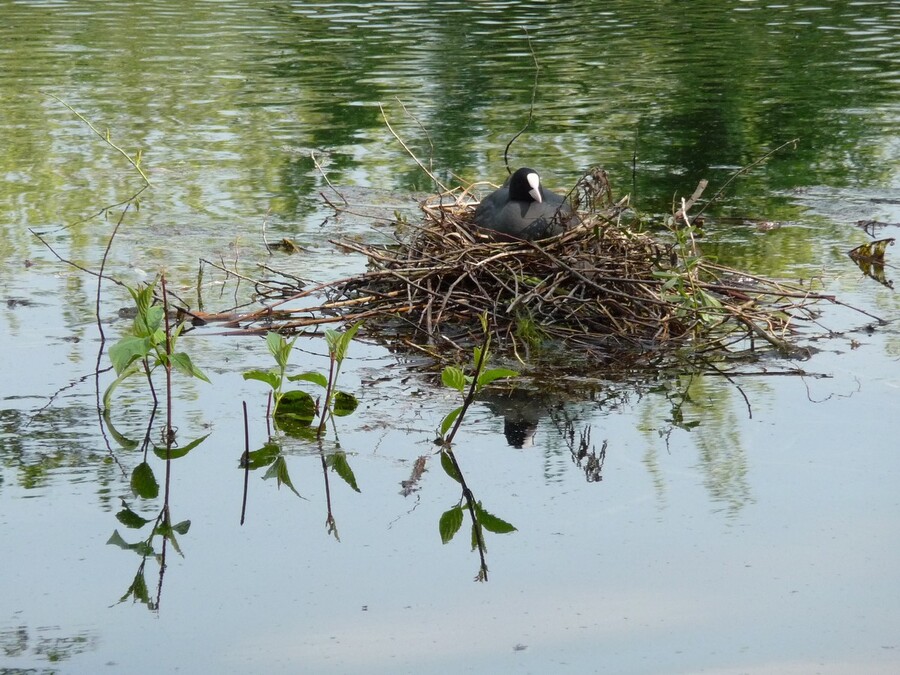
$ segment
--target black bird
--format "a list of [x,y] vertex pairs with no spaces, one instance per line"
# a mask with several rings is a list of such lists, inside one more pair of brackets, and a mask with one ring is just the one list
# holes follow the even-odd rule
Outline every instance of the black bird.
[[538,173],[529,168],[520,168],[508,178],[501,187],[484,198],[476,209],[473,221],[480,227],[521,239],[536,240],[558,235],[565,231],[568,224],[577,222],[577,216],[561,195],[547,190],[541,185]]

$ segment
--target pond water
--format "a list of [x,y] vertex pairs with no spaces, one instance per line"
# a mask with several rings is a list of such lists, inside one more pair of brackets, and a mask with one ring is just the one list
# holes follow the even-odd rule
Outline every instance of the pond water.
[[[845,253],[871,238],[857,223],[877,220],[877,237],[896,237],[900,217],[900,7],[897,2],[788,3],[707,0],[689,3],[569,2],[94,2],[6,2],[0,8],[0,273],[2,295],[0,445],[0,673],[309,672],[894,673],[900,671],[900,455],[900,338],[896,292],[861,273]],[[808,360],[767,359],[728,378],[686,373],[568,375],[539,393],[486,397],[473,406],[454,447],[467,481],[484,509],[517,527],[511,534],[487,533],[488,582],[473,583],[480,564],[465,528],[443,545],[438,521],[461,497],[434,454],[435,428],[458,401],[420,368],[420,358],[358,340],[351,344],[340,385],[360,398],[360,410],[336,424],[340,442],[360,492],[327,467],[314,443],[284,439],[284,464],[299,495],[252,470],[243,525],[243,402],[248,403],[250,448],[267,440],[265,387],[241,373],[272,365],[263,339],[196,331],[179,342],[212,382],[175,377],[173,417],[180,445],[206,438],[169,468],[168,503],[176,534],[160,566],[161,536],[142,550],[152,525],[139,527],[124,508],[152,521],[164,499],[135,497],[131,484],[146,433],[159,445],[163,412],[151,422],[147,384],[134,377],[118,389],[106,420],[97,397],[114,378],[95,322],[97,279],[58,258],[98,271],[113,227],[121,220],[104,272],[132,286],[164,270],[171,288],[193,305],[215,312],[249,300],[252,288],[200,260],[258,279],[261,265],[318,282],[363,270],[366,261],[335,248],[332,238],[386,241],[395,211],[416,218],[416,198],[434,187],[386,125],[444,182],[502,181],[504,146],[528,119],[534,99],[533,122],[511,148],[511,164],[538,167],[549,186],[562,190],[593,165],[607,168],[614,190],[648,214],[665,214],[704,177],[716,191],[739,169],[798,138],[735,180],[709,212],[703,251],[753,274],[814,281],[854,308],[824,306]],[[113,341],[131,326],[118,310],[133,304],[126,290],[107,281],[99,303],[104,332]],[[326,345],[318,336],[297,342],[290,372],[327,369]],[[265,243],[286,236],[305,247],[299,255],[268,254]],[[325,201],[331,181],[353,205],[338,217]],[[123,205],[144,183],[108,134],[153,183],[123,215]],[[526,422],[528,442],[509,444],[504,427]],[[600,465],[573,455],[584,433]],[[151,452],[146,461],[162,485],[167,465]],[[897,272],[889,247],[887,278]]]

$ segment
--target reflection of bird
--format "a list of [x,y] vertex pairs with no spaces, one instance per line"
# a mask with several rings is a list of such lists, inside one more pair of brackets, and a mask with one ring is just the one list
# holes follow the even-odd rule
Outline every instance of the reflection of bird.
[[504,434],[509,445],[519,449],[533,446],[539,420],[548,413],[548,400],[536,392],[524,389],[515,389],[508,392],[484,395],[481,399],[494,414],[504,416]]
[[577,217],[562,196],[547,190],[542,186],[538,175],[534,170],[527,168],[520,168],[507,179],[503,186],[484,198],[475,211],[474,222],[481,227],[522,239],[535,240],[561,234],[570,222],[577,221]]
[[504,419],[504,434],[509,445],[514,448],[519,449],[534,446],[534,437],[537,430],[537,423],[522,419],[516,420],[508,417]]

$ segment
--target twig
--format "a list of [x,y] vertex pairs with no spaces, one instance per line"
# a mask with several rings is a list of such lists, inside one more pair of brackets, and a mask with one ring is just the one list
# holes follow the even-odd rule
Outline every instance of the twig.
[[731,183],[741,175],[749,171],[757,166],[782,149],[790,145],[795,145],[799,142],[800,138],[796,138],[787,141],[764,155],[752,163],[734,173],[713,196],[713,197],[704,204],[695,216],[695,219],[704,213],[706,209],[720,197]]
[[101,133],[92,123],[70,105],[55,95],[50,93],[49,96],[57,101],[68,109],[82,121],[97,135],[112,148],[123,156],[139,173],[148,187],[152,183],[140,167],[141,154],[138,150],[137,161],[128,155],[121,147],[112,142],[109,130],[107,129],[106,134]]
[[529,127],[533,119],[533,113],[535,105],[539,79],[540,67],[527,28],[522,27],[525,33],[527,43],[533,60],[535,71],[534,80],[528,118],[525,124],[510,140],[505,147],[503,155],[504,164],[509,174],[513,173],[509,165],[508,158],[508,152],[511,146]]
[[341,199],[344,203],[345,206],[349,206],[349,202],[340,191],[338,191],[330,181],[327,175],[316,159],[314,150],[310,150],[310,156],[315,166],[318,170],[327,184]]
[[431,179],[437,185],[445,192],[451,191],[426,167],[422,163],[394,130],[390,124],[383,107],[380,103],[379,108],[385,124],[390,132],[415,162]]

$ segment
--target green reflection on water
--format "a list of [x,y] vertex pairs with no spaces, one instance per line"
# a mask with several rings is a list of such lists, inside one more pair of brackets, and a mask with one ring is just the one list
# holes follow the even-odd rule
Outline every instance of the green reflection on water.
[[[398,190],[429,190],[431,185],[386,130],[377,104],[383,103],[397,131],[444,179],[501,180],[503,146],[528,117],[533,81],[532,49],[541,66],[534,123],[512,149],[513,163],[541,166],[557,187],[568,185],[590,164],[607,166],[620,195],[633,190],[638,206],[651,211],[669,211],[673,195],[688,194],[703,176],[716,188],[730,173],[792,137],[801,138],[796,150],[782,152],[733,186],[728,208],[755,216],[778,217],[786,199],[773,193],[808,185],[885,185],[897,176],[888,148],[897,133],[896,45],[900,36],[893,3],[842,4],[811,11],[746,3],[695,2],[687,16],[662,4],[637,13],[631,2],[579,2],[559,6],[539,3],[405,3],[372,5],[184,6],[179,3],[99,4],[93,12],[31,4],[6,5],[0,36],[0,98],[3,102],[0,201],[3,263],[35,249],[25,226],[43,228],[77,221],[130,195],[136,178],[68,112],[45,94],[57,93],[132,152],[140,148],[157,184],[132,224],[133,231],[173,232],[198,248],[229,245],[216,234],[254,232],[267,209],[273,208],[273,226],[307,231],[318,216],[318,192],[326,187],[307,150],[319,149],[332,182]],[[96,218],[68,228],[64,236],[76,256],[88,260],[107,230]],[[180,248],[161,248],[156,257],[177,258]]]

